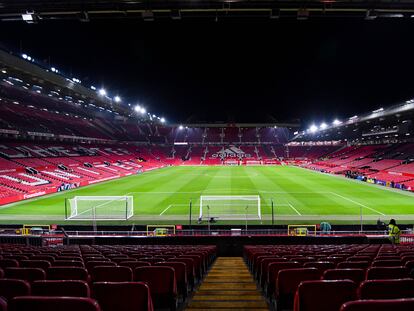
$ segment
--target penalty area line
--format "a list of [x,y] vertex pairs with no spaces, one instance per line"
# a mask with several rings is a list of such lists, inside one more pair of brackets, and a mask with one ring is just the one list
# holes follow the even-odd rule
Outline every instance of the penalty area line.
[[387,216],[386,215],[379,211],[367,206],[363,204],[346,197],[343,196],[334,192],[330,192],[333,194],[341,198],[353,203],[370,210],[383,216]]
[[287,204],[300,216],[302,216],[300,212],[290,203]]
[[164,209],[159,215],[160,216],[162,216],[167,210],[173,206],[171,203],[170,205],[166,206],[168,207]]

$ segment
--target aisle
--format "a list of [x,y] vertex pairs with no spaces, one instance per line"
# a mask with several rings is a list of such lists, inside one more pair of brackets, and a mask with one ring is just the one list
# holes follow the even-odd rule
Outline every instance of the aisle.
[[254,280],[241,257],[219,257],[189,304],[185,310],[192,310],[196,311],[207,310],[209,311],[230,309],[237,310],[269,310],[267,305],[259,290],[258,291]]

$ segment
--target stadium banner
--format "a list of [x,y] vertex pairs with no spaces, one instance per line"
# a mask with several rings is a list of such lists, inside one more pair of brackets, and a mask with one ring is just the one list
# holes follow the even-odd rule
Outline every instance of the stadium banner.
[[82,185],[78,182],[76,183],[63,183],[58,187],[57,188],[57,192],[60,192],[72,189],[75,189],[81,186]]
[[217,152],[212,154],[210,158],[219,158],[223,159],[228,158],[240,158],[238,159],[245,158],[252,158],[251,154],[246,153],[239,148],[238,148],[234,146],[230,146],[229,148],[223,149]]

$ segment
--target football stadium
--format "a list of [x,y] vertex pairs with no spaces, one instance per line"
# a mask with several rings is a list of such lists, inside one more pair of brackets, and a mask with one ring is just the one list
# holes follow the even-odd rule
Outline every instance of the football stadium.
[[0,311],[165,311],[271,310],[276,311],[414,311],[414,90],[412,86],[414,1],[275,1],[271,0],[163,1],[90,1],[0,1]]

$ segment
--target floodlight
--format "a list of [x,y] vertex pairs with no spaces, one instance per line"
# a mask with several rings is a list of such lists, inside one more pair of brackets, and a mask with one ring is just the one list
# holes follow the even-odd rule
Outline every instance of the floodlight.
[[314,124],[310,126],[309,130],[311,133],[315,133],[318,129],[318,127]]
[[184,128],[181,124],[179,127],[179,130],[182,130]]
[[99,95],[104,96],[107,94],[106,90],[102,88],[99,90]]
[[340,120],[336,119],[333,121],[333,125],[340,125],[342,122]]
[[114,101],[117,103],[121,102],[121,97],[117,95],[117,96],[114,97]]
[[322,124],[321,122],[320,129],[322,129],[323,130],[327,128],[328,126],[324,121]]
[[22,19],[27,22],[30,23],[28,22],[33,22],[33,15],[29,13],[25,13],[27,14],[22,14]]
[[27,56],[27,59],[28,61],[32,61],[32,58],[29,56]]
[[373,113],[383,112],[381,111],[385,110],[381,107],[381,108],[374,110]]
[[160,119],[161,123],[165,123],[166,122],[165,118],[161,117],[163,118]]
[[358,116],[356,115],[353,116],[349,118],[349,120],[353,120],[358,118]]
[[28,57],[28,55],[26,54],[22,54],[22,58],[25,59],[29,58]]
[[145,114],[146,113],[146,109],[142,107],[140,110],[141,114]]
[[138,105],[137,104],[134,108],[135,111],[137,112],[141,112],[141,107]]

